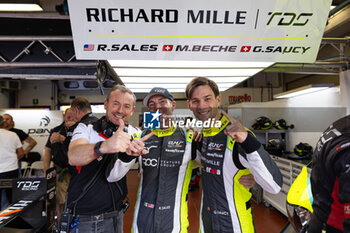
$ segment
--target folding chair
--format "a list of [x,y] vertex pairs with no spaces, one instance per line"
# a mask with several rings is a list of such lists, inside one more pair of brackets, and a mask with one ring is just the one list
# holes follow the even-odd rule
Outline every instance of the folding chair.
[[28,162],[22,161],[21,162],[21,168],[22,178],[26,177],[29,167],[28,166]]
[[38,172],[38,171],[35,170],[39,170],[39,172],[42,174],[40,175],[34,175],[35,176],[43,176],[44,169],[44,165],[43,161],[36,161],[32,163],[29,170],[28,177],[29,177],[33,176],[33,168],[35,171],[34,172]]

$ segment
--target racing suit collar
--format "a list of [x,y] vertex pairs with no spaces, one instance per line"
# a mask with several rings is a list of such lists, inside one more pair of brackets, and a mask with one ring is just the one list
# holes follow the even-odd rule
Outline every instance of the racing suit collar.
[[221,126],[219,127],[215,127],[215,126],[208,128],[203,128],[202,130],[203,132],[203,136],[206,137],[214,136],[218,134],[224,129],[226,128],[226,126],[231,122],[225,117],[227,116],[221,115],[220,122],[221,122]]
[[176,128],[173,124],[171,127],[164,129],[151,129],[151,131],[155,133],[153,134],[158,137],[163,137],[172,135],[175,131],[177,127]]

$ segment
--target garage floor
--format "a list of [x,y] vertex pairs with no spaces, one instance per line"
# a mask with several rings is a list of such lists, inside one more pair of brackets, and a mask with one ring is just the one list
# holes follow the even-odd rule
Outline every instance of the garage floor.
[[[277,233],[281,232],[286,225],[288,221],[286,217],[282,214],[276,210],[272,208],[267,208],[262,204],[257,205],[252,201],[252,206],[254,215],[254,219],[257,233]],[[127,175],[127,181],[128,183],[130,207],[129,209],[124,217],[124,232],[127,233],[131,232],[132,219],[133,213],[139,181],[139,178],[137,170],[131,170]],[[189,192],[189,220],[190,224],[188,232],[191,233],[199,233],[199,218],[201,195],[201,190],[197,189],[195,191]]]

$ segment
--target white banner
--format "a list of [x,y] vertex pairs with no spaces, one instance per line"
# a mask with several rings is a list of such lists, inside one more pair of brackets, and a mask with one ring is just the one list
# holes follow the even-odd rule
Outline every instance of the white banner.
[[75,52],[78,59],[166,60],[196,60],[219,61],[258,61],[311,63],[315,61],[330,8],[331,0],[196,0],[180,0],[176,1],[156,0],[149,0],[145,1],[135,0],[124,1],[120,0],[68,0]]
[[13,109],[0,109],[0,115],[7,113],[11,115],[15,123],[15,128],[21,129],[26,133],[30,135],[31,137],[37,141],[37,145],[32,150],[40,153],[43,158],[43,151],[45,146],[51,129],[57,126],[63,122],[63,117],[61,111],[37,110]]

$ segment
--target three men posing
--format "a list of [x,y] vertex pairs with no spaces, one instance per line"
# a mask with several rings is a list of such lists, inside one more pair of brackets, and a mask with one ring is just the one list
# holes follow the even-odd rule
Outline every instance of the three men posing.
[[[192,161],[195,157],[201,162],[203,181],[203,194],[201,216],[201,232],[254,232],[254,228],[250,205],[251,194],[244,184],[244,176],[252,174],[258,183],[266,190],[273,193],[278,193],[282,185],[282,179],[280,171],[268,154],[252,134],[247,132],[240,123],[223,112],[218,111],[221,99],[216,83],[206,78],[196,78],[190,82],[186,89],[188,106],[199,120],[204,121],[213,118],[221,121],[221,128],[203,128],[203,141],[193,146],[192,133],[174,127],[171,123],[175,103],[171,94],[165,88],[153,88],[149,95],[147,95],[143,102],[152,111],[158,110],[161,114],[162,129],[151,130],[155,135],[144,143],[149,153],[143,155],[139,160],[141,171],[141,179],[137,202],[135,209],[133,225],[133,232],[187,232],[188,223],[187,216],[187,193]],[[116,181],[125,175],[127,170],[125,166],[123,170],[114,169],[109,178],[110,181]],[[146,130],[142,134],[147,134],[150,130]],[[128,165],[129,169],[133,161]]]
[[[188,223],[187,216],[187,193],[192,161],[196,158],[201,161],[203,192],[200,227],[202,232],[255,232],[249,202],[251,195],[242,178],[246,175],[252,174],[257,182],[266,190],[273,193],[278,193],[282,185],[282,179],[278,168],[258,141],[240,123],[223,112],[218,111],[221,100],[217,85],[207,78],[196,78],[190,82],[186,89],[187,102],[189,107],[198,119],[204,121],[210,118],[214,118],[221,121],[221,128],[203,128],[203,142],[193,145],[193,134],[167,123],[171,127],[152,130],[147,130],[142,133],[143,138],[131,140],[131,135],[138,131],[130,126],[124,129],[124,123],[132,114],[135,108],[135,96],[127,89],[113,88],[105,103],[106,117],[92,124],[79,124],[74,133],[69,149],[69,160],[70,164],[78,167],[83,165],[79,173],[88,168],[92,170],[87,173],[98,173],[100,165],[104,168],[104,172],[96,182],[90,194],[82,197],[79,206],[68,198],[68,206],[74,204],[77,216],[80,220],[76,225],[74,229],[86,232],[97,232],[94,227],[98,225],[106,232],[122,232],[122,216],[120,206],[127,192],[125,181],[125,174],[135,161],[134,156],[138,156],[141,169],[141,180],[134,217],[133,232],[187,232]],[[175,102],[171,94],[165,88],[152,89],[150,94],[145,98],[144,103],[152,111],[160,111],[163,122],[172,121],[172,113],[175,107]],[[111,187],[107,180],[115,186]],[[101,221],[97,216],[103,216]],[[114,166],[105,166],[106,163]]]

